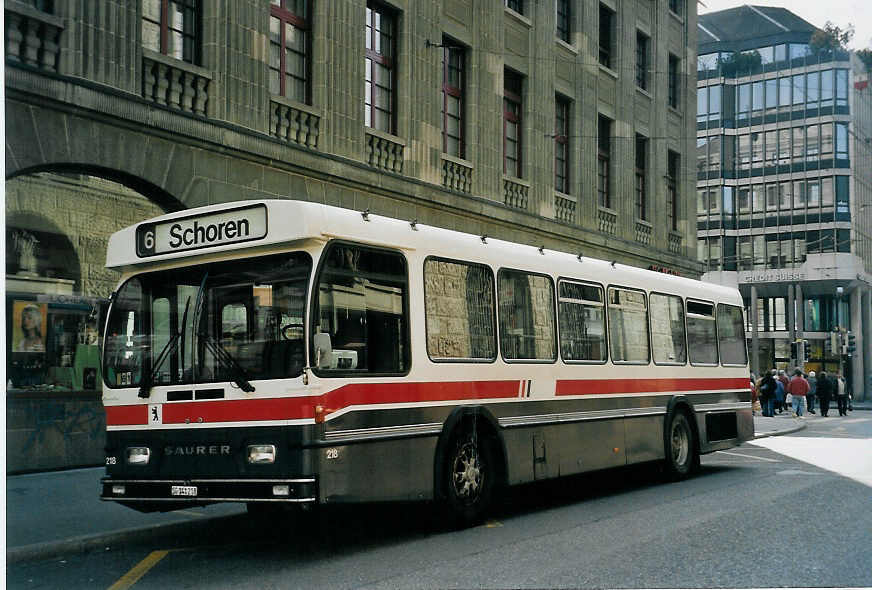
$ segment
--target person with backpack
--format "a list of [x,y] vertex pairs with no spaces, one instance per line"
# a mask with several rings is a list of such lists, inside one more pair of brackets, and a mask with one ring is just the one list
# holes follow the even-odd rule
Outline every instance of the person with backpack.
[[764,375],[760,382],[758,389],[762,412],[762,416],[770,417],[774,417],[774,403],[776,388],[775,369]]

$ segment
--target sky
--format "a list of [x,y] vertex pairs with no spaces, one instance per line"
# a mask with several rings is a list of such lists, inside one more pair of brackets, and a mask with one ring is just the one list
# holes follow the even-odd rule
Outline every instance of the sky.
[[855,34],[848,46],[852,49],[872,48],[872,0],[710,0],[699,0],[697,6],[698,13],[703,14],[740,6],[747,4],[762,6],[771,6],[785,8],[817,27],[823,28],[827,20],[844,30],[849,24],[854,24]]

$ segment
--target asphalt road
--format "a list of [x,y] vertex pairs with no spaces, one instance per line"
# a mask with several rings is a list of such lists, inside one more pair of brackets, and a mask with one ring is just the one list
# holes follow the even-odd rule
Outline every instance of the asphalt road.
[[864,483],[862,462],[872,455],[872,412],[854,412],[847,418],[810,416],[807,429],[793,435],[768,439],[704,457],[701,474],[685,482],[667,483],[650,467],[619,470],[512,489],[487,525],[460,531],[442,530],[426,505],[380,505],[335,509],[311,517],[254,522],[245,517],[196,528],[190,535],[38,562],[13,564],[6,569],[8,588],[203,588],[340,588],[771,587],[833,587],[872,586],[870,532],[872,528],[872,481]]

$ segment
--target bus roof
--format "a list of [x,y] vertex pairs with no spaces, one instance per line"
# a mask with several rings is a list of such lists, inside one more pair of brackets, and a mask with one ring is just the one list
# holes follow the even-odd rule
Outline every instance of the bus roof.
[[206,206],[160,216],[123,229],[112,235],[109,241],[106,267],[122,271],[131,271],[160,262],[198,257],[207,254],[236,252],[309,240],[341,239],[409,251],[416,250],[422,254],[491,264],[495,268],[505,267],[569,277],[583,277],[600,283],[642,287],[649,291],[661,291],[743,305],[737,289],[588,257],[490,238],[317,203],[289,200],[256,200]]

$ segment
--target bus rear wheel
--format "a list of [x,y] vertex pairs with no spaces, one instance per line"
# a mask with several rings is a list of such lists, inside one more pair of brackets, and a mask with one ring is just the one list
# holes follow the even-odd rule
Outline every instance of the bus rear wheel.
[[461,527],[467,527],[478,523],[482,520],[491,504],[494,492],[496,474],[494,453],[489,439],[476,430],[465,430],[453,438],[446,456],[444,489],[445,493],[445,502],[452,524]]
[[667,474],[673,479],[683,479],[689,476],[699,465],[699,459],[695,436],[687,415],[684,411],[678,410],[670,413],[667,421],[665,433],[665,462]]

